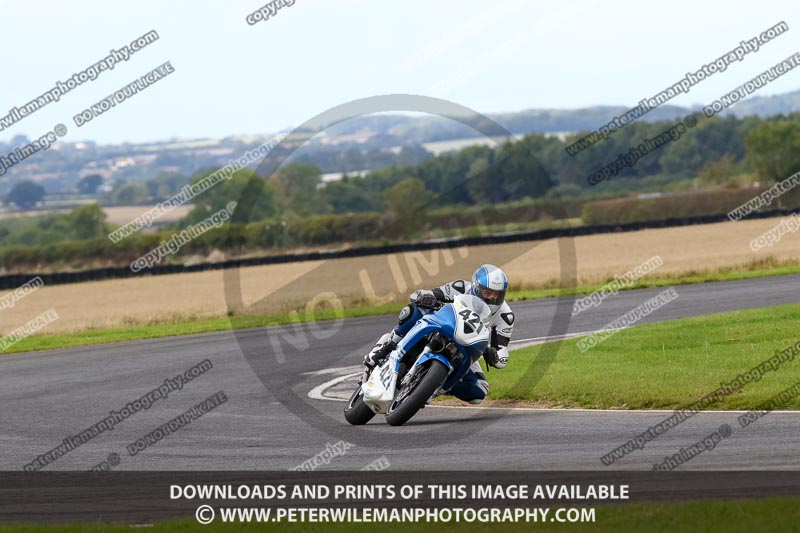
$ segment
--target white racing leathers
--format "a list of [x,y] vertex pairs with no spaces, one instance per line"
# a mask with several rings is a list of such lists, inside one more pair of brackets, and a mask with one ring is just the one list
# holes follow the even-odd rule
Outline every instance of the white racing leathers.
[[[509,356],[508,346],[512,336],[515,317],[508,303],[504,301],[494,313],[489,325],[492,330],[490,345],[498,350],[498,361],[495,367],[502,368],[506,366],[508,362]],[[454,295],[460,293],[462,294],[469,293],[471,289],[471,282],[464,280],[455,280],[432,290],[437,299],[448,302],[453,301]]]

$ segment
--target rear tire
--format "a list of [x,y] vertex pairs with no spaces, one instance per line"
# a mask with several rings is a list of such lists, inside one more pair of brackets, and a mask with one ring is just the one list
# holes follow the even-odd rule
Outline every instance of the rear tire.
[[344,410],[344,414],[346,421],[352,425],[364,425],[376,415],[363,401],[363,392],[360,383],[349,400]]
[[387,423],[394,426],[399,426],[404,424],[422,408],[433,394],[444,382],[449,371],[445,365],[436,359],[432,359],[429,365],[420,368],[417,372],[424,373],[414,387],[414,383],[408,384],[415,388],[406,396],[402,396],[404,389],[398,391],[395,401],[390,405],[386,415]]

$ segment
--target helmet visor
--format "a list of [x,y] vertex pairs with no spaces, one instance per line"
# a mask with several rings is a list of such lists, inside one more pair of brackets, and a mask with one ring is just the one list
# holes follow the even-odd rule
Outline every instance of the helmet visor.
[[497,290],[486,287],[482,285],[479,285],[478,290],[478,296],[489,305],[494,305],[499,306],[504,302],[505,296],[505,291]]

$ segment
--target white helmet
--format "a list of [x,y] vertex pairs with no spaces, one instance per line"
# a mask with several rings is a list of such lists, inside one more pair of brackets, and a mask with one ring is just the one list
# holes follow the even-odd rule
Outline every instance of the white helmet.
[[489,264],[484,264],[479,267],[473,275],[472,280],[471,293],[488,304],[493,316],[504,301],[508,285],[508,279],[504,272],[496,266]]

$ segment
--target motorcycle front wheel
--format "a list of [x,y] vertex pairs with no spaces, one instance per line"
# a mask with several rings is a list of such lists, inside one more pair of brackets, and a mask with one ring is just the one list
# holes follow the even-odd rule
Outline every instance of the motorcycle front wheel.
[[387,423],[394,426],[399,426],[405,423],[425,405],[427,401],[444,382],[448,374],[449,370],[444,364],[434,358],[419,368],[413,376],[410,382],[397,392],[395,399],[389,407],[386,414]]
[[346,421],[352,425],[364,425],[376,415],[363,401],[363,393],[360,382],[349,400],[344,410],[344,414]]

